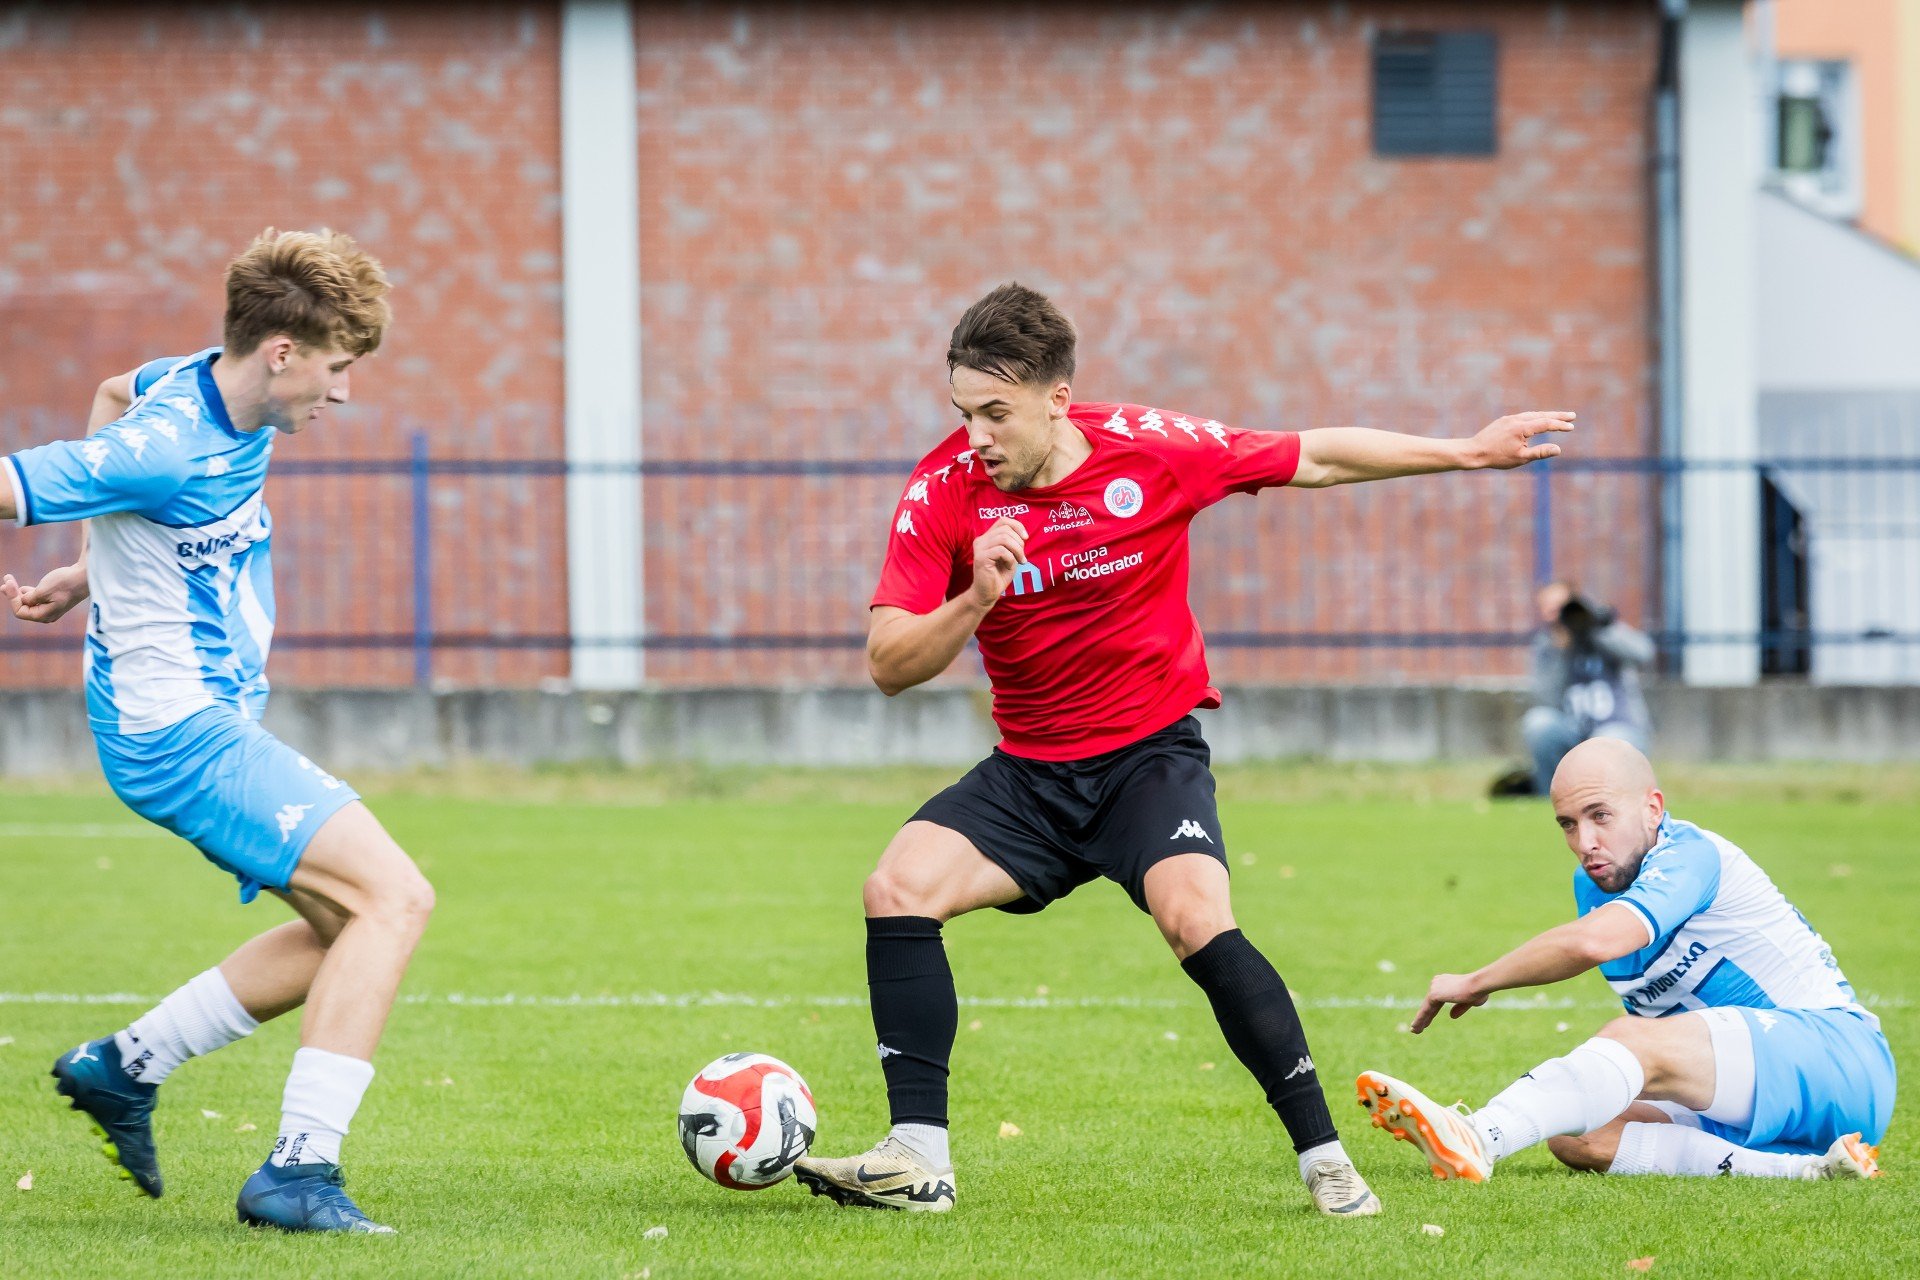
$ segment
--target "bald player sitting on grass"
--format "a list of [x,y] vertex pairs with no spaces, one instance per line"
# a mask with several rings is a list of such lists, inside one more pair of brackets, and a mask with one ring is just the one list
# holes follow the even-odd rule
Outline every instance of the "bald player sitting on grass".
[[1595,737],[1569,751],[1552,777],[1554,815],[1580,865],[1573,884],[1579,919],[1547,931],[1472,974],[1436,976],[1410,1030],[1420,1034],[1448,1004],[1455,1019],[1499,991],[1559,982],[1597,966],[1628,1011],[1571,1052],[1536,1067],[1475,1112],[1443,1107],[1402,1081],[1371,1070],[1360,1075],[1356,1087],[1376,1126],[1420,1148],[1437,1178],[1485,1182],[1497,1162],[1543,1140],[1569,1168],[1618,1174],[1735,1175],[1805,1179],[1877,1177],[1877,1151],[1895,1102],[1895,1064],[1876,1017],[1859,1003],[1825,942],[1747,855],[1728,840],[1671,816],[1646,757],[1622,740]]

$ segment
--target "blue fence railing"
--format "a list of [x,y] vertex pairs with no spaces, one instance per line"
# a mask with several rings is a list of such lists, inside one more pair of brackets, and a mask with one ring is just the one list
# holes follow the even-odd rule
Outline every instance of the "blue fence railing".
[[[1756,645],[1768,673],[1920,681],[1920,448],[1914,456],[1785,458],[1759,462],[1565,457],[1521,473],[1448,476],[1225,503],[1194,525],[1193,603],[1228,679],[1410,678],[1516,674],[1535,624],[1531,595],[1544,582],[1570,578],[1652,634],[1670,663],[1690,644]],[[279,461],[270,480],[283,649],[302,683],[528,682],[565,676],[568,653],[580,647],[640,647],[653,677],[713,680],[816,679],[854,670],[891,511],[915,459],[653,459],[634,465],[434,457],[422,435],[403,457]],[[582,474],[632,475],[644,518],[647,625],[643,634],[578,637],[566,630],[564,483]],[[26,655],[71,653],[74,625],[0,628],[0,682],[17,683]],[[52,561],[68,531],[7,533],[8,569],[25,578]],[[1725,551],[1723,575],[1687,560],[1696,539]],[[1730,584],[1750,627],[1714,626]],[[63,680],[62,668],[41,665],[39,680]]]

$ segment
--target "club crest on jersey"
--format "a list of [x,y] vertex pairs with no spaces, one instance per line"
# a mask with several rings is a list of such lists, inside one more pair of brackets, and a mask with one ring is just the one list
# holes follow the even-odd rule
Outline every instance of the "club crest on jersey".
[[1104,502],[1111,515],[1122,518],[1130,518],[1139,513],[1145,503],[1142,488],[1131,478],[1120,478],[1109,483],[1104,492]]

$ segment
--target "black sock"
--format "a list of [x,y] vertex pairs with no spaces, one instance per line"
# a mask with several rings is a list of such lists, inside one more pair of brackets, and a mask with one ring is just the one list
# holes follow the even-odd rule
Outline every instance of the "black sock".
[[949,1059],[957,1032],[958,1004],[952,973],[944,949],[939,921],[925,916],[868,918],[867,964],[872,1016],[887,1085],[892,1124],[947,1125]]
[[1230,1048],[1255,1077],[1284,1124],[1297,1152],[1337,1139],[1337,1133],[1313,1067],[1304,1032],[1291,997],[1278,972],[1237,928],[1221,934],[1181,962],[1184,970],[1206,994]]

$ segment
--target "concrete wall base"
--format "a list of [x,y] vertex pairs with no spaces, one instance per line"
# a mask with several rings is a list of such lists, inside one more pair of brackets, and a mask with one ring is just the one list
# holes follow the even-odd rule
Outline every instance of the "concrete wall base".
[[[961,689],[917,691],[889,700],[870,690],[691,689],[620,693],[509,691],[285,691],[275,694],[266,725],[316,760],[337,771],[391,770],[474,761],[523,765],[578,762],[852,766],[888,764],[964,765],[984,755],[996,742],[984,691]],[[1517,692],[1439,687],[1307,687],[1228,689],[1224,708],[1202,714],[1217,762],[1295,757],[1403,762],[1519,755],[1517,724],[1525,699]],[[1823,760],[1872,762],[1920,760],[1920,689],[1762,684],[1744,689],[1652,685],[1657,755],[1668,760]],[[97,767],[80,694],[68,690],[8,694],[0,704],[0,777],[91,771]]]

